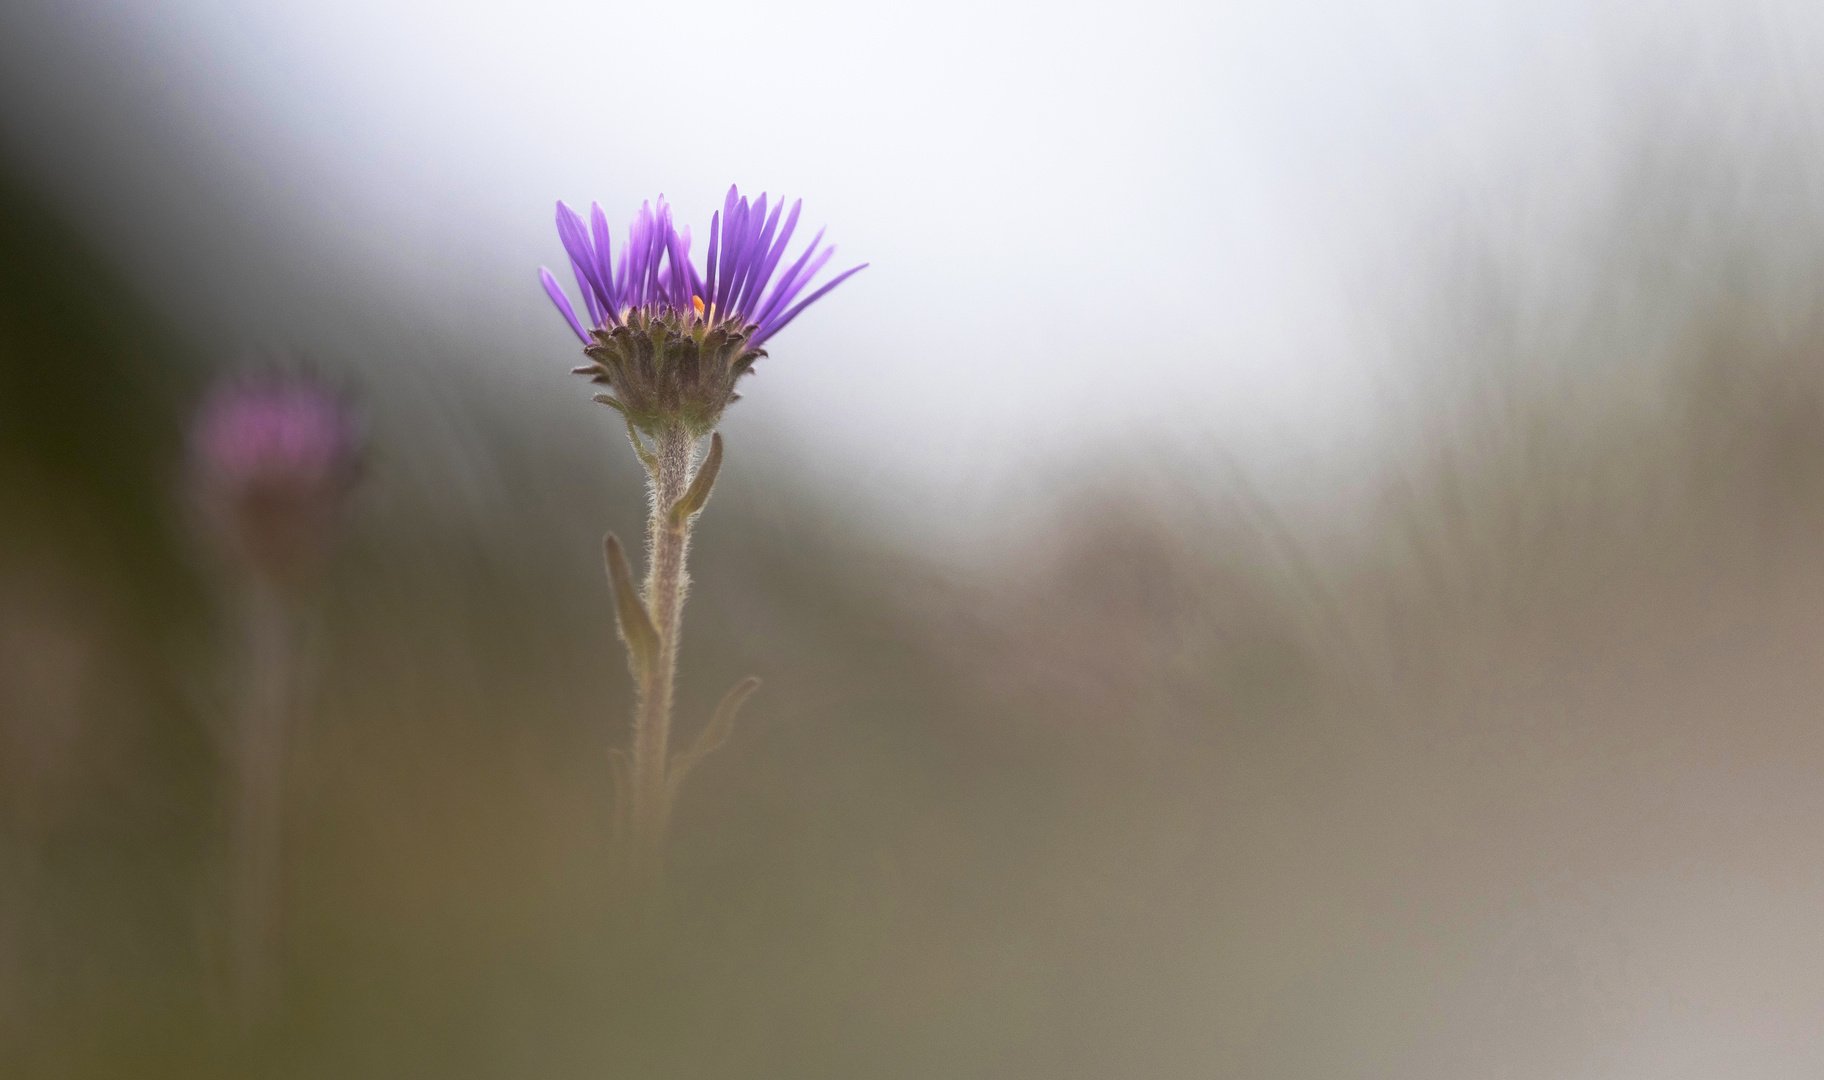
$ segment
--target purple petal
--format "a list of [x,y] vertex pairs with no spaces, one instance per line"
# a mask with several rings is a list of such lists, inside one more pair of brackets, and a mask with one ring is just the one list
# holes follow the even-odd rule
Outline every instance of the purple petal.
[[755,204],[748,224],[749,232],[743,251],[742,266],[732,286],[729,311],[740,314],[744,321],[752,322],[746,315],[752,281],[757,273],[778,218],[778,207],[769,219],[766,213],[766,192]]
[[666,241],[665,233],[668,222],[664,220],[665,205],[661,196],[659,203],[659,212],[655,215],[643,205],[641,214],[649,224],[646,238],[647,252],[642,292],[648,304],[656,303],[662,297],[659,278],[661,261]]
[[581,218],[561,200],[556,203],[556,228],[567,253],[573,261],[587,266],[592,266],[594,253]]
[[648,268],[652,283],[651,300],[656,303],[662,303],[668,297],[667,272],[669,265],[667,255],[673,242],[673,230],[669,215],[669,207],[662,194],[655,203],[655,229],[652,239],[652,258]]
[[698,273],[693,263],[689,261],[687,256],[685,264],[689,280],[689,291],[694,298],[702,298],[706,290],[704,279]]
[[789,324],[799,313],[855,273],[866,268],[869,264],[863,263],[844,272],[824,285],[790,310],[775,323],[760,330],[753,343],[756,347]]
[[717,272],[717,267],[720,213],[713,213],[706,259],[706,267],[704,280],[697,283],[697,287],[703,291],[706,304],[714,304],[715,298],[713,290]]
[[619,294],[612,264],[610,234],[606,217],[598,203],[592,203],[591,221],[596,259],[596,279],[604,290],[604,311],[610,323],[618,323]]
[[557,229],[577,274],[579,288],[585,293],[585,302],[592,315],[610,305],[608,290],[598,276],[596,253],[581,218],[561,200],[557,205]]
[[800,217],[802,198],[795,201],[769,257],[769,262],[765,273],[768,278],[788,245]]
[[722,307],[727,307],[725,299],[733,273],[734,265],[738,258],[745,211],[739,198],[737,188],[731,184],[721,217],[722,227],[722,259],[720,273],[712,280],[713,299]]
[[684,308],[690,308],[692,298],[700,295],[694,284],[699,280],[690,256],[692,236],[688,225],[679,229],[681,265],[680,286],[684,296]]
[[757,312],[760,308],[765,289],[788,243],[798,221],[802,200],[797,200],[794,205],[777,240],[773,243],[756,275],[745,306]]
[[[799,258],[776,283],[771,294],[761,306],[756,319],[763,324],[773,314],[783,309],[823,265],[822,260],[806,273],[805,268],[816,253],[826,230],[820,229],[809,246],[803,252]],[[834,250],[833,246],[822,254],[826,262]]]
[[595,291],[591,286],[589,279],[582,266],[572,259],[571,263],[574,275],[582,295],[587,310],[591,317],[592,325],[599,326],[603,324],[601,308],[595,296]]
[[828,245],[818,252],[814,249],[806,254],[815,252],[807,266],[799,273],[795,275],[789,288],[777,290],[777,302],[770,304],[767,316],[769,320],[784,309],[790,306],[799,293],[811,283],[834,254],[835,245]]
[[673,307],[679,311],[689,306],[689,297],[681,295],[689,289],[689,280],[686,268],[688,264],[684,251],[685,236],[677,231],[671,231],[667,238],[668,273],[670,298]]
[[643,202],[630,227],[630,238],[628,247],[629,263],[627,270],[627,278],[623,283],[623,293],[627,303],[634,307],[643,307],[647,301],[647,265],[651,252],[650,242],[653,226],[650,205]]
[[718,302],[722,310],[733,316],[733,293],[748,241],[747,221],[751,211],[747,199],[743,198],[736,203],[732,212],[724,219],[723,258],[717,289]]
[[570,324],[580,340],[587,345],[589,339],[574,310],[561,287],[548,269],[540,267],[540,278],[550,298]]
[[737,305],[742,311],[749,311],[757,305],[759,294],[765,285],[766,260],[772,246],[783,209],[782,199],[774,207],[750,252],[751,269]]
[[731,283],[728,299],[730,313],[742,312],[741,296],[759,260],[759,239],[765,228],[767,196],[765,192],[751,205],[743,226],[742,255],[735,278]]

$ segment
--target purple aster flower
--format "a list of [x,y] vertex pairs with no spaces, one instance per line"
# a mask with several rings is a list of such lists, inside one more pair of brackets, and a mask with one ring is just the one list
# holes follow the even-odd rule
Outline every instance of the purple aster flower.
[[822,231],[788,264],[784,257],[799,221],[801,200],[786,213],[782,200],[769,210],[766,194],[751,203],[731,185],[721,212],[712,215],[703,271],[690,260],[690,229],[675,227],[668,203],[643,204],[615,254],[604,212],[593,203],[589,223],[562,202],[557,203],[557,226],[584,302],[587,326],[550,270],[540,267],[540,277],[548,294],[582,342],[591,363],[575,369],[614,391],[597,397],[649,433],[677,423],[696,436],[711,430],[728,404],[738,399],[733,386],[764,352],[761,346],[811,304],[868,264],[854,266],[812,289],[812,282],[834,254],[834,245],[821,247]]
[[221,383],[205,399],[192,422],[191,451],[201,493],[226,539],[251,568],[274,579],[288,579],[314,567],[321,557],[359,470],[363,442],[360,423],[347,399],[316,381],[293,375],[241,376]]
[[[667,817],[679,784],[696,762],[726,741],[737,710],[760,683],[751,677],[736,684],[687,752],[670,754],[669,732],[689,538],[722,465],[723,441],[713,430],[727,406],[738,399],[734,386],[765,353],[762,346],[808,307],[867,264],[815,284],[834,252],[820,232],[793,259],[786,256],[800,219],[801,205],[744,199],[731,185],[721,212],[712,215],[703,266],[692,263],[690,230],[676,227],[664,198],[641,206],[616,253],[602,208],[592,204],[589,222],[559,201],[556,224],[583,300],[585,322],[549,269],[539,269],[545,290],[581,341],[588,363],[573,370],[612,390],[595,398],[623,414],[633,447],[647,470],[651,491],[646,585],[636,590],[624,548],[612,533],[604,540],[609,576],[638,697],[628,750],[617,753],[616,828],[628,869],[642,890],[657,882]],[[710,446],[699,461],[696,451],[706,435]]]

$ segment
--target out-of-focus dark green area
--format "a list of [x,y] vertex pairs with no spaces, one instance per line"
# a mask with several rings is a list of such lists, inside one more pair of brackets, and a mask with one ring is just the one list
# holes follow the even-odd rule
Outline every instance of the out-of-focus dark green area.
[[0,802],[0,1018],[9,1075],[88,1075],[108,1061],[149,1068],[198,1038],[199,1007],[194,925],[199,872],[207,858],[212,765],[183,686],[187,661],[196,654],[201,608],[193,576],[172,530],[171,471],[178,455],[180,410],[195,372],[167,330],[133,301],[102,259],[55,217],[10,167],[0,172]]
[[[182,491],[182,427],[217,345],[180,339],[17,180],[0,187],[0,779],[0,1075],[11,1077],[855,1077],[1564,1076],[1725,1060],[1729,1033],[1766,1040],[1766,1075],[1802,1075],[1801,1032],[1824,1003],[1822,787],[1824,432],[1819,281],[1772,240],[1818,233],[1804,183],[1775,167],[1760,192],[1768,218],[1718,212],[1702,170],[1646,158],[1596,251],[1565,256],[1590,285],[1541,313],[1492,262],[1463,257],[1409,346],[1423,387],[1406,440],[1389,446],[1366,511],[1298,525],[1244,477],[1135,457],[1048,477],[1050,514],[981,569],[952,568],[873,528],[865,502],[813,492],[755,465],[738,440],[697,536],[678,721],[686,739],[736,677],[765,678],[732,743],[694,773],[678,807],[665,926],[637,937],[615,932],[607,855],[611,746],[623,742],[630,692],[596,555],[604,527],[636,536],[644,495],[605,417],[599,439],[566,443],[480,364],[450,363],[434,392],[377,380],[368,398],[376,460],[322,597],[314,695],[288,780],[283,1003],[249,1036],[224,1020],[218,976],[225,626]],[[350,339],[380,352],[403,336],[379,303]],[[461,439],[425,422],[445,408]]]

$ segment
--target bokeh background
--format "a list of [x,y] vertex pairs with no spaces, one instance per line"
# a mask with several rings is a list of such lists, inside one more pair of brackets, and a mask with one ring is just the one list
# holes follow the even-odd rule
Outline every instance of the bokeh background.
[[[16,0],[0,10],[0,1074],[10,1077],[563,1078],[1804,1077],[1824,1061],[1824,13],[1775,0],[816,5]],[[600,533],[639,534],[642,478],[613,421],[570,376],[575,342],[536,286],[535,267],[562,264],[550,204],[600,200],[616,225],[660,191],[700,230],[728,183],[795,196],[864,271],[783,333],[725,425],[730,458],[698,532],[678,712],[687,736],[739,675],[765,678],[730,744],[695,772],[676,817],[666,922],[633,935],[612,914],[609,747],[623,744],[630,692],[599,562]],[[252,1029],[225,1018],[219,956],[233,638],[217,565],[185,504],[184,427],[211,378],[272,355],[310,365],[363,403],[371,460],[319,598],[311,693],[284,787],[282,997]]]

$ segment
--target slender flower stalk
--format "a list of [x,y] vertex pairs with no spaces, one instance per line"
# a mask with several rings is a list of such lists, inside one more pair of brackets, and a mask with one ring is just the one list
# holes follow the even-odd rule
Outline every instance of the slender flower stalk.
[[230,1004],[237,1021],[246,1028],[268,1012],[277,998],[275,957],[279,948],[285,773],[302,673],[300,651],[305,636],[294,606],[266,582],[254,581],[242,591],[239,615],[242,649],[239,697],[227,748],[232,768],[228,827],[226,941]]
[[276,997],[275,958],[278,942],[283,834],[283,790],[288,747],[304,693],[304,651],[312,586],[327,554],[358,469],[361,439],[353,412],[341,397],[315,382],[295,377],[268,376],[227,381],[208,397],[196,417],[191,437],[196,484],[211,532],[230,559],[240,655],[236,710],[223,747],[231,769],[226,895],[227,971],[232,1009],[244,1028],[265,1014]]
[[687,752],[670,753],[670,727],[682,608],[689,582],[687,556],[692,527],[710,494],[724,450],[715,428],[726,408],[739,398],[735,386],[766,353],[762,346],[808,307],[867,264],[850,268],[812,287],[834,252],[819,232],[794,260],[785,256],[800,219],[801,202],[769,205],[765,195],[751,202],[731,186],[721,211],[712,215],[703,269],[692,263],[690,230],[676,227],[665,199],[642,205],[616,255],[604,212],[592,204],[589,222],[560,201],[555,222],[583,300],[585,323],[550,270],[539,269],[544,288],[581,342],[587,362],[573,371],[608,389],[594,399],[618,411],[649,480],[648,568],[643,588],[636,592],[625,552],[613,533],[605,538],[606,559],[637,697],[628,751],[612,751],[617,781],[616,833],[624,868],[636,888],[649,894],[661,875],[666,821],[682,780],[701,759],[727,741],[738,708],[760,683],[750,676],[731,689]]

